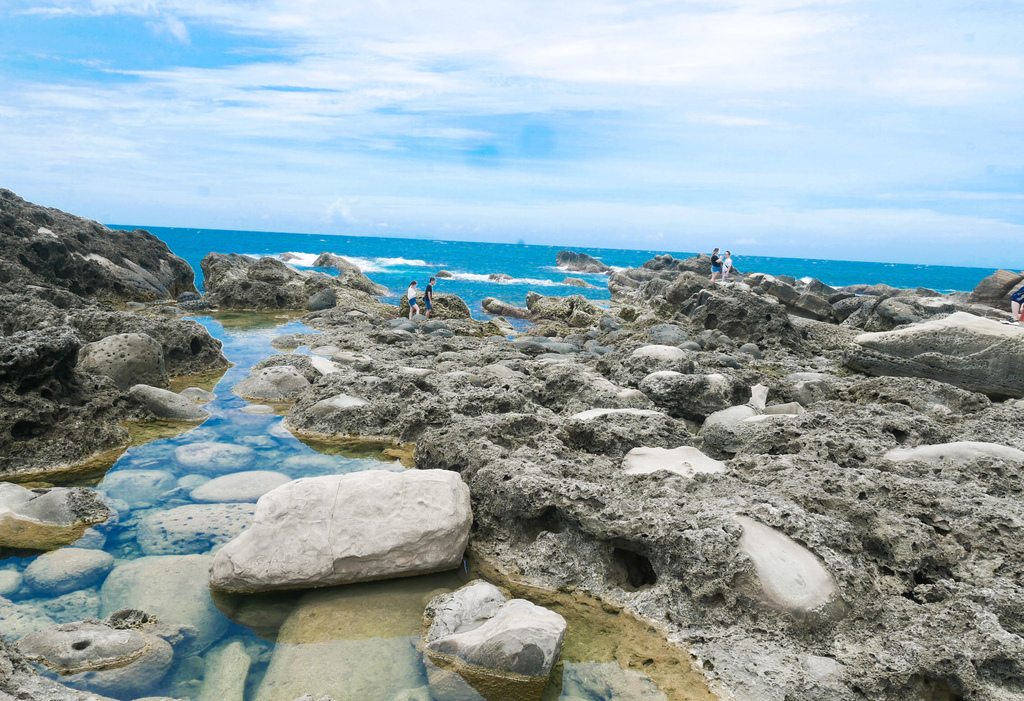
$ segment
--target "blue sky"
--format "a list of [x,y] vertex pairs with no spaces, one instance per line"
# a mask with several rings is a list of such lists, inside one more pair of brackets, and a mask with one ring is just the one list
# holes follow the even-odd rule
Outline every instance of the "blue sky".
[[0,184],[33,201],[110,223],[415,237],[698,251],[717,245],[744,254],[1024,268],[1024,0],[890,2],[828,0],[580,1],[484,0],[340,2],[319,0],[4,0],[0,13]]

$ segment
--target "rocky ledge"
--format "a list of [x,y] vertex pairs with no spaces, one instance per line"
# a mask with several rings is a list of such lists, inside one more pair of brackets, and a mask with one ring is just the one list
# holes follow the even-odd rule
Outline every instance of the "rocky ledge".
[[[130,387],[139,383],[162,386],[172,377],[229,366],[219,344],[199,323],[178,319],[181,313],[158,303],[195,292],[193,270],[156,238],[146,231],[113,231],[93,221],[28,203],[5,189],[0,192],[0,371],[0,478],[46,475],[73,468],[104,452],[126,447],[130,436],[121,423],[130,418],[153,418],[151,406],[128,393]],[[127,303],[146,309],[140,313],[125,311],[119,305]],[[172,314],[155,313],[170,309]]]
[[1004,312],[957,295],[879,287],[842,288],[753,273],[723,286],[696,272],[704,261],[659,258],[641,268],[615,272],[608,281],[613,301],[606,308],[584,299],[529,296],[526,307],[539,324],[515,338],[496,321],[392,319],[372,309],[334,309],[305,317],[321,334],[291,337],[292,344],[312,344],[315,358],[275,355],[269,366],[290,366],[309,383],[298,388],[285,424],[298,435],[375,437],[415,443],[417,468],[457,471],[469,488],[473,515],[469,547],[546,586],[585,590],[616,601],[666,627],[704,662],[705,671],[741,699],[1010,699],[1024,691],[1024,541],[1021,537],[1024,439],[1018,428],[1024,330],[995,322]]

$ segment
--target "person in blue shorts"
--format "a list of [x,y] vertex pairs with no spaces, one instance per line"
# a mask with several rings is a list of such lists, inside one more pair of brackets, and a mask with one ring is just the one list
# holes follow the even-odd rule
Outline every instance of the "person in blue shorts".
[[419,308],[417,304],[416,294],[417,292],[417,281],[412,281],[408,289],[407,294],[409,306],[409,319],[412,320],[413,316],[419,313]]
[[716,247],[711,254],[711,263],[712,267],[711,282],[715,282],[717,278],[722,272],[722,261],[718,254],[720,249]]
[[1010,298],[1011,310],[1011,321],[1018,322],[1021,320],[1022,306],[1024,306],[1024,285],[1012,294]]
[[429,319],[432,309],[433,286],[436,282],[436,278],[431,277],[424,291],[425,315]]

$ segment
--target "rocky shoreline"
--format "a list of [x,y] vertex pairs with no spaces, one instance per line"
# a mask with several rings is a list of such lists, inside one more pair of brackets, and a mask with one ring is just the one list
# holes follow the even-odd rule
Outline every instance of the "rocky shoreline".
[[[120,421],[154,415],[115,375],[80,366],[83,337],[101,343],[116,335],[147,335],[163,352],[165,375],[218,367],[214,344],[177,314],[201,308],[310,310],[303,321],[319,331],[276,340],[283,350],[309,345],[312,355],[281,353],[264,360],[235,391],[253,402],[287,402],[286,427],[296,435],[332,438],[361,437],[414,445],[416,469],[454,472],[469,492],[469,548],[538,586],[597,595],[649,619],[690,649],[724,696],[742,700],[967,699],[1002,701],[1024,697],[1024,508],[1021,504],[1024,441],[1017,420],[1024,391],[1024,328],[1002,324],[1003,301],[1024,277],[1002,270],[969,295],[876,286],[835,289],[820,282],[749,273],[725,285],[709,283],[710,259],[657,256],[640,268],[607,272],[611,304],[604,307],[582,297],[531,296],[510,312],[535,324],[518,335],[505,320],[475,321],[458,297],[437,305],[437,318],[411,320],[371,296],[375,290],[341,259],[324,261],[346,271],[337,278],[237,256],[213,254],[204,259],[207,297],[188,295],[189,275],[161,282],[164,290],[186,294],[179,304],[124,312],[83,296],[5,253],[2,271],[15,271],[0,295],[5,347],[0,350],[0,389],[5,395],[0,453],[4,478],[69,467],[101,448],[121,446]],[[38,240],[73,236],[73,226],[46,209],[50,220],[3,190],[4,235],[27,251]],[[70,455],[40,417],[48,412],[84,436]],[[248,549],[272,546],[274,536],[252,530]],[[90,294],[103,300],[105,288],[90,271]],[[179,351],[185,336],[200,345],[190,356]],[[558,264],[592,266],[589,261],[562,256]],[[156,271],[180,268],[165,256]]]

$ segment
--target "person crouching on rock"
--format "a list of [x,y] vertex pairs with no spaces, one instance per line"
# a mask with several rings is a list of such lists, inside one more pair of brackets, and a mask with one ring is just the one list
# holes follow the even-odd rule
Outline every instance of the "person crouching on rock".
[[711,282],[715,282],[717,278],[722,272],[722,261],[718,254],[720,249],[716,247],[711,254]]
[[429,280],[424,292],[425,312],[425,316],[429,319],[432,309],[433,286],[436,282],[436,278],[431,277]]
[[1011,310],[1011,321],[1016,322],[1021,321],[1022,308],[1024,305],[1024,286],[1013,293],[1010,298]]
[[409,318],[411,321],[415,314],[419,314],[419,308],[417,304],[416,294],[417,292],[417,281],[412,281],[408,289],[407,294],[410,309],[409,312]]

